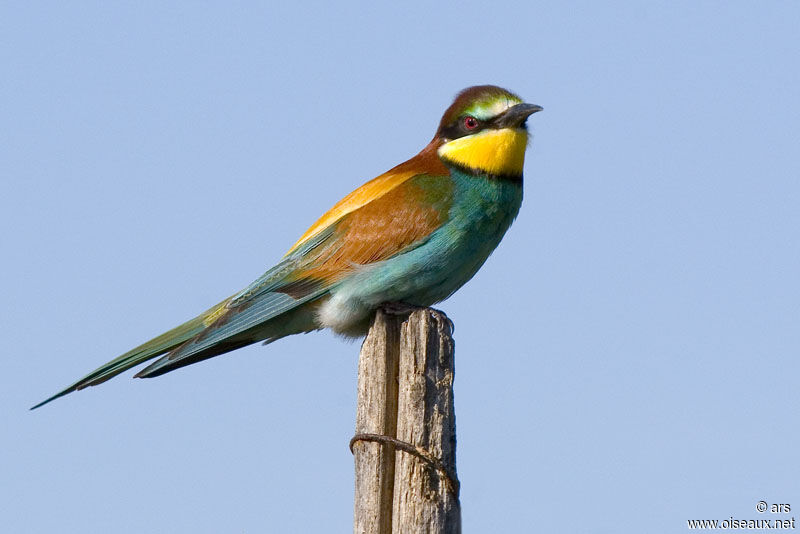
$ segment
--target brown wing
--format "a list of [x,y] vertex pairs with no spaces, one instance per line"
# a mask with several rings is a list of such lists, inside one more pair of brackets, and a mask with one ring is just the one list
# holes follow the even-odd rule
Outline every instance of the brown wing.
[[421,243],[447,219],[452,197],[453,184],[449,176],[418,175],[403,182],[379,197],[340,218],[335,224],[335,229],[319,248],[309,255],[306,265],[294,273],[287,288],[290,294],[302,295],[308,290],[337,281],[358,266],[384,260]]

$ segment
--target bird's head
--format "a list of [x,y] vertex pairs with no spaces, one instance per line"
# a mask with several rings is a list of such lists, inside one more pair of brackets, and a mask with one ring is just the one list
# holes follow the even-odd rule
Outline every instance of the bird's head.
[[526,123],[528,116],[543,109],[539,106],[525,103],[516,95],[497,86],[483,85],[468,88],[459,93],[450,107],[445,111],[434,139],[439,157],[447,164],[463,168],[473,173],[516,178],[521,177],[528,138]]

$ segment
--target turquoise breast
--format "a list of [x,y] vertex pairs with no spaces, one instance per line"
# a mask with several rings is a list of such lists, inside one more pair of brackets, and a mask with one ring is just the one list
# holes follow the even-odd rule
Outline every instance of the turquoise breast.
[[473,277],[499,243],[518,213],[522,200],[522,182],[469,174],[458,169],[451,169],[453,184],[453,197],[447,222],[438,229],[423,243],[414,249],[369,267],[340,289],[372,307],[385,302],[402,302],[426,307],[445,299]]

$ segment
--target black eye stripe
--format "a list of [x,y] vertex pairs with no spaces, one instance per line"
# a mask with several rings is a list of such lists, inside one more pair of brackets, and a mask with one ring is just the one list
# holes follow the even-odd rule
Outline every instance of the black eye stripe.
[[[479,132],[486,128],[491,122],[486,122],[469,115],[461,115],[454,121],[439,132],[441,136],[448,139],[455,139]],[[465,122],[468,117],[472,117],[477,123],[476,127],[470,129],[466,127]]]

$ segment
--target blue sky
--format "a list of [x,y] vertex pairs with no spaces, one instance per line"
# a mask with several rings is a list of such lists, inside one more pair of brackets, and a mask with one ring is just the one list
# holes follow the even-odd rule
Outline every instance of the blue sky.
[[519,217],[496,252],[473,280],[441,306],[456,324],[458,462],[465,529],[474,532],[681,532],[689,519],[786,519],[795,514],[758,514],[756,502],[800,504],[798,353],[800,346],[800,105],[800,6],[792,2],[505,3],[443,2],[384,7],[372,4],[83,3],[4,3],[0,9],[0,161],[4,304],[0,313],[4,341],[0,469],[3,530],[10,532],[347,532],[352,524],[352,459],[346,445],[354,430],[357,345],[321,332],[251,347],[151,380],[129,380],[132,372],[29,413],[27,408],[109,359],[192,316],[243,287],[278,259],[314,220],[347,192],[417,152],[429,139],[454,93],[476,83],[496,83],[545,108],[530,120],[533,139],[525,165],[525,200]]

